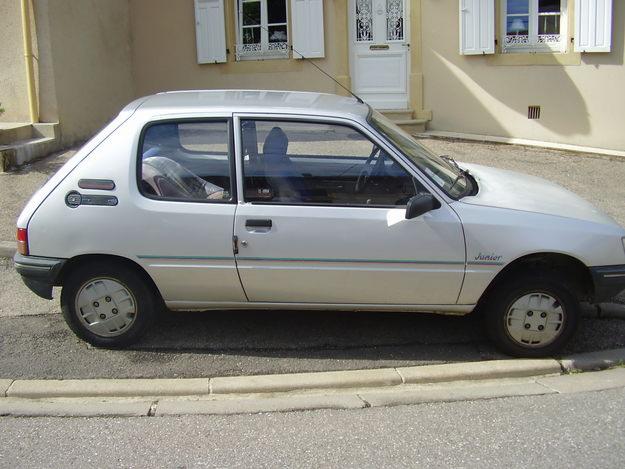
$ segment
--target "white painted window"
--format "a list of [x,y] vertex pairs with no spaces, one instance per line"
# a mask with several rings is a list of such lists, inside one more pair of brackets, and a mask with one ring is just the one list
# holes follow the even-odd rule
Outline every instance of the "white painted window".
[[237,12],[237,35],[236,56],[237,60],[254,60],[272,58],[288,58],[288,37],[287,0],[237,0],[236,4]]
[[575,0],[575,35],[574,40],[576,52],[610,52],[611,48],[612,8],[612,0]]
[[566,52],[567,0],[502,0],[502,51],[507,53],[512,52]]

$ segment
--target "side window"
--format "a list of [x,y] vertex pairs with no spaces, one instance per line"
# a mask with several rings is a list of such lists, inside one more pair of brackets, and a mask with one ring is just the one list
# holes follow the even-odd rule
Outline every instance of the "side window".
[[343,205],[402,206],[418,192],[425,192],[424,188],[389,155],[361,133],[348,126],[333,124],[285,121],[243,120],[241,124],[245,200],[255,202],[273,202]]
[[139,184],[141,192],[148,197],[162,199],[172,199],[186,201],[231,201],[231,178],[229,126],[228,121],[192,122],[178,122],[156,123],[151,125],[145,130],[140,150]]

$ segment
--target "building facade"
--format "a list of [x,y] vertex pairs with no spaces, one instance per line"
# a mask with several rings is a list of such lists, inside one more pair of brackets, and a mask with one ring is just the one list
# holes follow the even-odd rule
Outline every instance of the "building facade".
[[[376,108],[395,111],[396,118],[435,131],[532,140],[600,148],[618,152],[625,151],[625,65],[625,0],[174,0],[31,0],[38,104],[42,121],[59,121],[63,140],[66,144],[86,138],[132,98],[165,90],[233,88],[307,90],[344,94],[348,88]],[[0,102],[6,111],[0,119],[8,122],[28,119],[18,0],[0,0],[1,40],[10,47],[0,48],[0,84]]]

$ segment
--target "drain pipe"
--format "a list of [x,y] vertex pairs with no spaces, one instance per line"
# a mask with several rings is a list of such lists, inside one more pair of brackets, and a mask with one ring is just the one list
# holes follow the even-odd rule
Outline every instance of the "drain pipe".
[[39,119],[36,93],[34,76],[32,44],[29,7],[29,0],[21,0],[21,9],[23,36],[23,45],[26,69],[27,86],[27,90],[29,105],[29,111],[31,123],[37,123]]

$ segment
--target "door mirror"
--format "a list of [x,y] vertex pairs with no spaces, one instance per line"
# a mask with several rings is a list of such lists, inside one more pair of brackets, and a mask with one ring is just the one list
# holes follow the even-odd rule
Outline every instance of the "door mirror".
[[406,209],[405,219],[412,219],[433,210],[440,208],[441,206],[440,202],[431,194],[427,193],[418,194],[409,199]]

